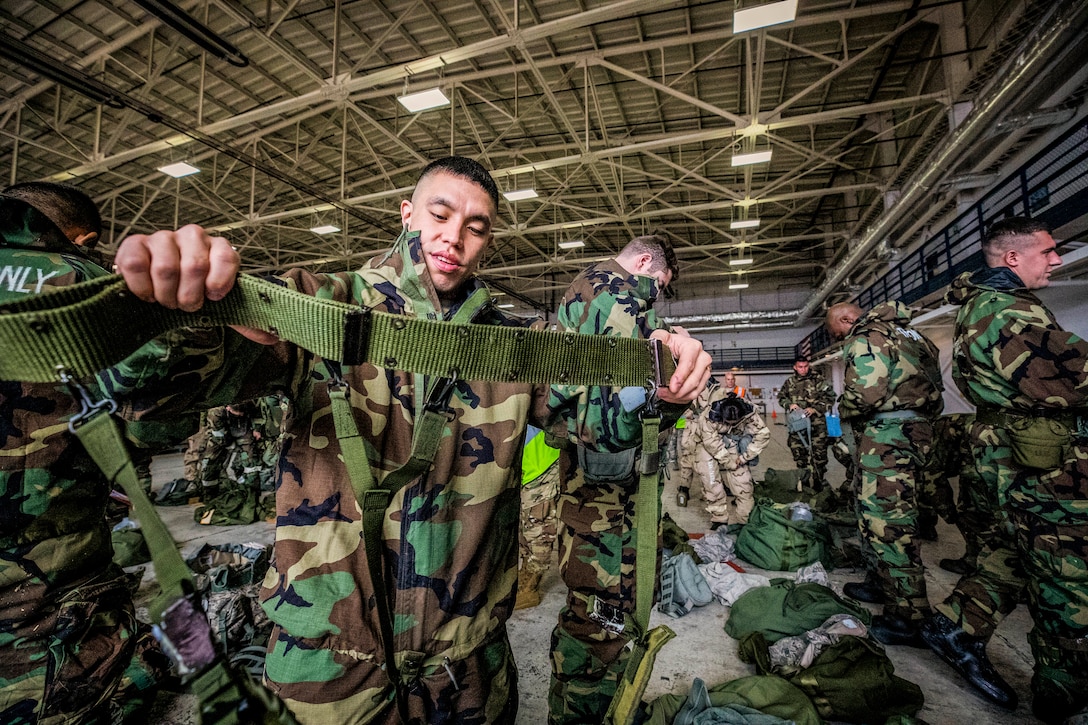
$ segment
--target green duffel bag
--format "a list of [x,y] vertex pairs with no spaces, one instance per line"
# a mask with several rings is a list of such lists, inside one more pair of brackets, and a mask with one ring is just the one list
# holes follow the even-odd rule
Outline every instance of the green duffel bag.
[[[724,627],[725,632],[734,639],[742,640],[752,632],[760,632],[768,643],[773,643],[784,637],[798,635],[818,627],[835,614],[849,614],[868,626],[871,620],[871,613],[859,604],[843,599],[828,587],[812,582],[797,583],[789,578],[772,579],[769,586],[752,588],[743,594],[734,602]],[[740,658],[744,660],[743,649]]]
[[[924,704],[924,696],[918,685],[894,674],[894,665],[879,644],[869,638],[845,636],[821,652],[809,667],[789,677],[789,681],[808,695],[823,719],[855,723],[882,723],[894,716],[914,716]],[[753,632],[740,643],[741,660],[754,662],[761,674],[772,674],[767,642],[761,633]]]
[[736,552],[738,557],[755,566],[772,571],[793,571],[820,560],[829,570],[835,565],[831,555],[831,536],[826,522],[814,514],[812,520],[791,520],[789,505],[775,503],[767,499],[760,499],[750,514],[748,523],[741,529],[736,541]]

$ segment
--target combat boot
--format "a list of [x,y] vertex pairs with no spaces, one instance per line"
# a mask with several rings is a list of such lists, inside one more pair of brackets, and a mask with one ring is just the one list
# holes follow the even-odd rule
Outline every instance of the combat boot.
[[536,569],[531,570],[523,569],[519,573],[516,599],[514,609],[517,610],[535,607],[540,604],[542,598],[539,589],[543,572]]
[[873,616],[869,631],[875,639],[883,644],[924,648],[928,645],[921,637],[920,628],[921,620],[911,620],[898,615],[888,614],[882,614]]
[[965,556],[958,559],[944,558],[939,561],[939,567],[944,570],[961,576],[969,574],[974,572],[976,568]]
[[843,592],[846,596],[859,601],[876,604],[884,604],[888,602],[882,588],[873,576],[867,575],[864,582],[854,582],[846,583],[843,587]]
[[944,615],[935,613],[923,621],[919,629],[922,638],[932,651],[959,673],[987,699],[1008,710],[1016,710],[1018,699],[1015,691],[996,670],[986,654],[986,643],[983,639],[971,636]]

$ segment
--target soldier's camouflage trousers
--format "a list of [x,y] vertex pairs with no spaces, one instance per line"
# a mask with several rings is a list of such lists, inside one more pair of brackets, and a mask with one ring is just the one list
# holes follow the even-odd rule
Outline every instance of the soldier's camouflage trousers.
[[836,460],[845,468],[845,475],[841,490],[847,492],[851,492],[855,473],[855,466],[854,457],[849,447],[842,437],[829,437],[829,449]]
[[623,614],[633,614],[635,606],[635,573],[634,504],[637,479],[627,484],[588,483],[579,469],[572,478],[562,484],[559,502],[560,537],[560,574],[569,592],[551,639],[551,685],[549,691],[549,724],[601,723],[628,659],[624,649],[630,635],[623,633]]
[[930,613],[919,543],[916,538],[918,491],[924,479],[926,458],[932,441],[932,426],[929,420],[920,417],[907,419],[878,419],[859,424],[858,448],[861,477],[859,500],[859,527],[861,535],[877,558],[877,577],[889,601],[884,610],[885,614],[911,619],[920,619]]
[[48,606],[41,606],[44,590],[22,591],[0,603],[0,721],[6,725],[107,725],[111,723],[144,723],[160,682],[168,675],[169,665],[146,625],[137,622],[123,571],[113,566],[108,571],[54,596]]
[[183,478],[187,481],[195,483],[201,480],[201,475],[202,461],[204,457],[204,447],[207,434],[202,427],[198,432],[189,437],[186,449],[183,455],[183,459],[184,469]]
[[999,505],[998,491],[1009,487],[1008,477],[1011,458],[1007,435],[999,428],[975,421],[970,432],[978,481],[976,500],[979,527],[977,534],[981,544],[975,571],[960,578],[951,594],[935,608],[971,635],[988,641],[1000,621],[1015,609],[1024,591],[1025,583],[1024,574],[1017,554],[1012,524],[1005,509]]
[[560,466],[558,460],[544,472],[544,473],[522,488],[521,497],[521,521],[519,541],[521,558],[521,568],[527,571],[544,572],[549,568],[553,549],[557,534],[556,512],[560,481]]
[[808,486],[818,492],[826,486],[825,478],[828,462],[828,450],[829,439],[825,420],[823,415],[819,414],[810,415],[811,429],[811,451],[798,432],[790,432],[788,436],[788,445],[797,469],[802,472],[811,470],[811,477]]
[[963,468],[958,477],[959,492],[957,502],[956,526],[965,541],[965,551],[964,558],[969,565],[975,566],[983,547],[983,542],[980,532],[990,526],[993,520],[992,497],[987,496],[984,485],[973,466]]
[[1017,544],[1027,581],[1028,604],[1035,625],[1029,637],[1035,661],[1032,690],[1037,701],[1044,697],[1047,709],[1061,718],[1075,713],[1088,703],[1088,436],[1069,448],[1062,468],[1047,473],[1015,467],[1003,478],[1009,485],[999,492],[1015,528]]

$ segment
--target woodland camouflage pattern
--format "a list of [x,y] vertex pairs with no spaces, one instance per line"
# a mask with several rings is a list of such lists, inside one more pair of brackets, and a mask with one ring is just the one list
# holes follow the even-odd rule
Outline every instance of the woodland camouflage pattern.
[[[521,453],[528,418],[541,429],[583,399],[567,393],[549,403],[549,388],[521,383],[457,382],[453,385],[448,424],[429,472],[398,491],[387,510],[383,534],[389,592],[375,593],[367,566],[359,510],[342,458],[327,393],[334,366],[287,342],[265,348],[220,330],[221,343],[206,352],[205,381],[179,386],[167,378],[147,380],[140,404],[156,415],[177,405],[198,410],[231,401],[251,399],[274,390],[285,391],[295,406],[277,477],[275,562],[264,581],[262,604],[274,624],[266,665],[266,681],[303,723],[395,723],[394,690],[383,668],[375,596],[390,597],[400,669],[409,681],[409,716],[426,722],[509,723],[517,707],[516,671],[505,632],[516,585]],[[389,252],[372,260],[356,272],[317,276],[297,269],[279,278],[279,283],[311,295],[398,314],[435,319],[443,314],[421,254],[418,233],[405,234]],[[359,365],[341,371],[374,474],[379,483],[409,459],[414,424],[432,380],[404,371]],[[598,420],[607,430],[582,427],[593,440],[605,442],[614,430],[637,438],[638,422],[581,413],[579,421]],[[472,319],[481,324],[524,325],[524,321],[504,316],[485,300]],[[473,278],[463,288],[465,299],[483,284]],[[189,391],[201,389],[204,399],[197,401]],[[179,358],[193,363],[182,349]]]
[[[123,572],[111,564],[112,548],[105,515],[110,485],[68,429],[67,420],[81,409],[64,385],[0,381],[0,723],[101,723],[139,703],[123,703],[128,695],[153,700],[154,690],[137,694],[134,679],[146,689],[166,670],[161,653],[156,657],[148,629],[139,629]],[[0,197],[0,302],[18,301],[36,293],[106,275],[105,271],[83,258],[53,223],[24,203]],[[109,381],[93,381],[92,389],[107,385]]]
[[[973,567],[983,546],[981,532],[992,526],[996,516],[1003,516],[992,497],[988,496],[976,471],[970,433],[975,421],[974,414],[967,413],[943,414],[934,423],[934,442],[927,473],[937,513],[958,528],[965,541],[965,561]],[[958,478],[959,494],[951,511],[944,510],[946,494],[951,499],[951,491],[942,492],[951,478]]]
[[[923,567],[916,536],[918,491],[925,481],[925,464],[934,435],[930,419],[942,410],[942,385],[937,348],[926,338],[909,327],[911,315],[906,305],[893,301],[879,304],[856,322],[844,344],[845,365],[844,389],[838,405],[841,417],[852,422],[857,438],[859,467],[861,474],[859,500],[861,534],[879,560],[876,574],[889,600],[884,614],[918,620],[930,612]],[[874,414],[893,411],[915,411],[919,416],[912,418],[873,419]]]
[[801,408],[813,408],[817,413],[810,416],[811,430],[811,450],[807,447],[799,434],[791,431],[788,436],[788,444],[797,469],[803,472],[811,470],[812,478],[807,485],[819,492],[825,485],[825,477],[828,461],[828,437],[825,416],[830,410],[835,401],[835,394],[831,385],[822,374],[810,367],[809,372],[805,377],[795,373],[786,379],[779,391],[778,398],[779,404],[787,413],[791,405],[795,404]]
[[[623,650],[630,636],[606,630],[587,614],[587,600],[592,597],[619,615],[635,612],[635,557],[634,500],[638,479],[633,473],[626,483],[590,482],[579,468],[572,478],[564,481],[559,503],[560,533],[560,572],[569,594],[551,640],[552,676],[549,698],[550,723],[601,723],[627,659]],[[583,333],[645,338],[662,325],[651,306],[657,295],[656,283],[651,277],[629,274],[613,259],[588,268],[572,282],[558,308],[558,328]],[[570,436],[584,441],[592,438],[583,428],[610,430],[608,419],[598,424],[595,418],[601,414],[619,419],[622,406],[610,388],[570,388],[588,399],[589,405],[581,408],[586,414],[570,422]],[[667,432],[684,407],[661,405],[663,418],[661,430]],[[614,436],[625,444],[617,447],[597,446],[604,451],[639,445],[638,429],[631,437]],[[643,535],[658,536],[656,530]],[[564,458],[573,455],[565,449]]]
[[[711,516],[711,521],[729,524],[745,524],[754,506],[754,487],[751,469],[748,463],[760,455],[770,440],[770,430],[755,411],[734,422],[714,422],[704,410],[685,430],[689,430],[696,447],[696,470],[702,483],[704,496],[707,502],[706,510]],[[742,435],[750,438],[745,453],[741,456],[739,442]],[[738,466],[737,457],[742,457],[745,462]]]
[[[975,405],[1001,408],[1007,419],[1038,413],[1080,418],[1060,469],[1045,472],[1020,468],[1011,461],[1004,425],[980,426],[976,421],[976,432],[991,434],[993,456],[979,461],[979,472],[987,482],[995,481],[998,502],[1009,514],[1014,527],[1021,565],[1026,576],[1029,606],[1035,626],[1029,637],[1036,664],[1031,688],[1036,701],[1055,714],[1072,714],[1088,703],[1088,443],[1085,418],[1088,413],[1088,342],[1062,329],[1046,306],[1006,267],[966,274],[954,281],[946,299],[962,306],[957,317],[954,344],[954,373],[958,387]],[[996,468],[996,476],[986,474],[983,464]]]

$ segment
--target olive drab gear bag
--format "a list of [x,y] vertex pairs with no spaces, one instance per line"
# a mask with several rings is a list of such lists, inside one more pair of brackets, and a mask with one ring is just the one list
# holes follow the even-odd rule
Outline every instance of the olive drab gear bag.
[[739,557],[753,565],[772,571],[793,571],[819,560],[829,567],[833,565],[830,549],[831,537],[826,523],[816,514],[812,520],[792,520],[788,505],[778,504],[768,499],[760,499],[750,514],[748,522],[741,530],[736,539],[736,552]]
[[868,626],[871,620],[871,614],[859,605],[843,599],[828,587],[814,583],[798,583],[791,579],[772,579],[769,586],[752,588],[743,594],[734,602],[724,628],[726,633],[735,639],[741,640],[752,632],[760,632],[766,641],[773,643],[784,637],[798,635],[820,626],[829,618],[838,614],[849,614]]
[[1013,461],[1021,467],[1043,471],[1051,471],[1061,468],[1072,441],[1072,432],[1064,422],[1043,417],[1023,416],[1011,420],[1007,427]]
[[707,581],[690,556],[682,554],[665,557],[661,570],[659,611],[672,617],[678,618],[690,612],[694,607],[707,605],[715,599]]
[[[924,696],[918,685],[894,674],[894,666],[881,646],[867,637],[845,636],[823,650],[808,667],[786,678],[810,697],[822,719],[858,723],[880,723],[895,715],[913,716],[924,705]],[[761,674],[775,674],[770,659],[767,640],[761,632],[752,632],[741,641],[738,654],[742,661],[752,663]]]

